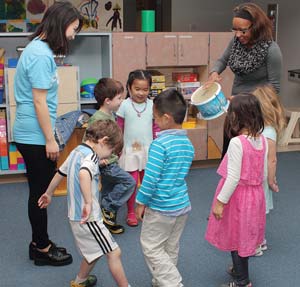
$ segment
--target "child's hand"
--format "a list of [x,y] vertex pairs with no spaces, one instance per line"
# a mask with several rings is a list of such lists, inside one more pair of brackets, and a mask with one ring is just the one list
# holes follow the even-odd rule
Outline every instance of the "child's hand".
[[269,185],[270,189],[274,192],[279,192],[279,188],[276,182],[273,183]]
[[107,166],[109,162],[107,159],[101,159],[99,163],[100,163],[100,166]]
[[51,202],[52,196],[51,196],[46,193],[42,194],[38,201],[38,206],[41,208],[46,208]]
[[90,215],[92,208],[92,204],[90,203],[85,203],[83,207],[83,209],[81,217],[81,222],[79,223],[83,224],[86,223]]
[[217,200],[212,212],[213,212],[213,214],[217,220],[223,219],[222,218],[223,216],[224,204],[218,200]]
[[138,220],[143,221],[143,217],[145,209],[145,205],[139,204],[137,204],[137,207],[135,209],[135,213]]

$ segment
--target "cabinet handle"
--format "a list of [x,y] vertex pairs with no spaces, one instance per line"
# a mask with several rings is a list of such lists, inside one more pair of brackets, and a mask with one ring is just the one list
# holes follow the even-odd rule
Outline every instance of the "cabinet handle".
[[124,36],[124,39],[133,39],[135,37],[133,36]]
[[191,35],[183,35],[179,36],[179,38],[193,38],[193,36]]
[[176,57],[176,45],[174,42],[173,47],[173,55],[175,59]]
[[164,35],[164,38],[176,38],[178,36],[174,35]]
[[184,55],[184,51],[183,44],[180,45],[181,57],[185,56]]

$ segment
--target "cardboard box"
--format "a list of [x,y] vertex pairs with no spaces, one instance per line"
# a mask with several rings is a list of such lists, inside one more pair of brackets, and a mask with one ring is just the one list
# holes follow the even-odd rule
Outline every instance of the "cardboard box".
[[176,84],[178,88],[185,88],[196,87],[196,88],[200,87],[201,83],[200,85],[200,82],[177,82]]
[[159,90],[165,89],[166,85],[165,87],[165,82],[159,83],[161,82],[154,82],[153,84],[152,82],[151,89],[151,90],[156,89],[161,89]]
[[172,78],[173,82],[197,82],[198,80],[198,75],[197,73],[183,72],[175,72],[173,73],[172,74]]

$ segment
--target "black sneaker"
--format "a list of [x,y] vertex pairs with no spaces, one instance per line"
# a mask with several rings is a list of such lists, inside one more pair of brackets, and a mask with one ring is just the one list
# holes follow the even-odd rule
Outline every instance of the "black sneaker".
[[[29,256],[30,260],[34,260],[35,256],[35,253],[37,249],[35,245],[31,242],[29,245]],[[67,254],[67,252],[66,248],[62,247],[58,247],[54,242],[50,241],[50,244],[54,246],[61,252],[65,254]]]
[[112,211],[109,211],[103,208],[101,208],[102,213],[103,217],[103,221],[105,225],[109,230],[112,234],[120,234],[124,232],[125,230],[125,228],[121,225],[116,223],[116,213]]
[[56,266],[60,266],[67,265],[72,263],[72,258],[71,254],[66,253],[62,253],[56,246],[52,245],[51,245],[48,251],[49,252],[40,252],[40,251],[36,249],[35,254],[34,260],[34,264],[40,266],[47,265]]
[[103,222],[104,224],[107,228],[112,234],[119,234],[124,233],[125,229],[123,226],[118,224],[112,225],[107,224],[104,220]]
[[106,224],[111,225],[115,225],[116,223],[116,213],[112,211],[107,210],[103,208],[101,208],[102,213],[103,217],[103,220]]

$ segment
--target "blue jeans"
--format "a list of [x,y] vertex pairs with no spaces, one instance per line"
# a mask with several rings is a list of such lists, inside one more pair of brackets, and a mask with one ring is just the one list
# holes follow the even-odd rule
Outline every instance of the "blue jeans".
[[117,212],[120,207],[125,203],[126,203],[134,191],[136,183],[132,176],[127,172],[120,168],[117,163],[113,163],[106,166],[100,167],[101,179],[102,186],[101,193],[101,207],[109,211]]

